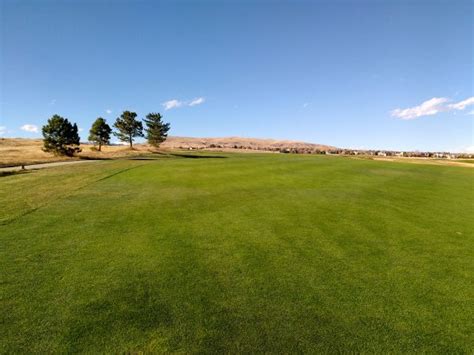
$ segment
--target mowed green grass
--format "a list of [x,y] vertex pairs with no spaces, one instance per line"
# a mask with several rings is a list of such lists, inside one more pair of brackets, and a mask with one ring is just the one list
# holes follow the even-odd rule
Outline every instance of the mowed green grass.
[[265,154],[225,154],[207,158],[200,154],[198,158],[175,157],[151,160],[107,161],[49,169],[0,178],[0,294],[1,298],[0,351],[4,353],[33,352],[197,352],[210,353],[269,352],[279,353],[308,352],[412,352],[471,353],[474,349],[473,331],[474,273],[474,170],[466,167],[432,166],[333,157]]

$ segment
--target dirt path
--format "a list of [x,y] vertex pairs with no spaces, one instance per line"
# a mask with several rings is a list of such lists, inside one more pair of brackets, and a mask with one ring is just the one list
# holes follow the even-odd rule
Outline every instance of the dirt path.
[[[46,168],[60,166],[64,165],[68,165],[84,163],[95,162],[100,161],[98,160],[78,160],[74,161],[62,161],[58,162],[46,163],[28,165],[24,165],[24,170],[33,170]],[[20,171],[22,170],[22,166],[16,166],[12,167],[8,167],[0,168],[0,172],[11,172]]]

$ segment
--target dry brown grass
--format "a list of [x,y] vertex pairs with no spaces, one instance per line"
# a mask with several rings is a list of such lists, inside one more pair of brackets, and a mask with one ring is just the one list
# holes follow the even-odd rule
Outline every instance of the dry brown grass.
[[[119,158],[137,156],[156,151],[157,150],[146,144],[135,144],[133,151],[127,146],[106,146],[102,147],[102,152],[98,152],[91,144],[81,144],[82,152],[73,158],[56,155],[42,151],[42,139],[0,138],[0,167],[34,164],[40,163],[84,159],[115,159]],[[329,146],[286,140],[261,139],[234,137],[216,138],[170,137],[161,145],[160,150],[164,151],[184,149],[199,149],[225,151],[254,152],[264,152],[281,148],[302,148],[326,150],[333,148]]]
[[[146,144],[135,144],[132,151],[128,146],[102,146],[102,152],[98,152],[91,144],[81,144],[82,152],[73,158],[56,155],[42,151],[42,139],[0,138],[0,167],[4,167],[62,161],[85,159],[116,159],[143,155],[156,151],[156,149]],[[200,138],[178,137],[169,137],[167,141],[162,144],[159,151],[166,151],[184,149],[197,149],[240,152],[265,152],[271,149],[291,147],[296,148],[311,148],[325,150],[333,148],[329,146],[284,140],[256,139],[235,137],[223,138]],[[474,168],[474,164],[454,160],[421,158],[387,157],[372,157],[354,156],[358,159],[369,159],[420,164],[431,164],[440,165],[463,166]],[[212,144],[221,148],[210,148]]]
[[474,164],[464,162],[450,159],[436,159],[432,158],[410,157],[372,157],[373,160],[385,161],[398,162],[406,163],[421,164],[435,165],[452,166],[462,166],[467,167],[474,168]]
[[52,154],[41,151],[42,144],[42,140],[38,139],[1,138],[0,141],[0,167],[39,163],[59,161],[71,159],[71,158],[55,156]]
[[154,150],[146,145],[136,145],[133,150],[123,146],[107,146],[103,147],[103,151],[99,152],[94,149],[93,145],[85,144],[81,144],[82,152],[75,157],[58,156],[53,154],[42,151],[43,144],[41,139],[2,138],[0,141],[0,167],[3,167],[34,164],[50,162],[84,159],[113,159],[125,157],[138,156]]

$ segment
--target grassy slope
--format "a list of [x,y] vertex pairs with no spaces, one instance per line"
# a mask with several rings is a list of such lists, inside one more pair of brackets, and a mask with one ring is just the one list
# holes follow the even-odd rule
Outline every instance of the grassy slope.
[[473,232],[474,170],[467,168],[418,165],[314,156],[232,155],[222,159],[165,159],[150,161],[111,161],[82,166],[56,168],[0,179],[0,237],[1,303],[0,352],[128,351],[243,352],[386,351],[471,352],[474,347],[472,316],[474,249]]

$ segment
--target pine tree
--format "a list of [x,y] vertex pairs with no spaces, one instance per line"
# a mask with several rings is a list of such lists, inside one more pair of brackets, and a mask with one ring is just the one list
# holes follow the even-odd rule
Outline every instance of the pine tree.
[[149,144],[155,147],[159,147],[160,144],[165,141],[167,137],[167,133],[170,128],[170,124],[162,122],[162,117],[160,113],[149,113],[144,120],[147,127],[145,130],[147,139]]
[[98,150],[101,151],[102,145],[109,144],[110,140],[110,135],[112,131],[110,127],[102,117],[98,117],[93,124],[89,132],[89,141],[93,142],[98,144]]
[[121,141],[128,142],[131,148],[133,148],[133,143],[134,137],[143,137],[143,127],[142,122],[136,119],[137,115],[136,112],[124,111],[121,116],[116,119],[114,126],[118,131],[114,133]]
[[58,115],[54,115],[48,120],[47,124],[42,127],[43,140],[44,146],[43,151],[52,152],[56,154],[72,156],[75,152],[79,152],[81,151],[79,147],[80,143],[80,139],[78,133],[78,128],[76,124],[77,123],[71,124],[67,118],[64,118]]

